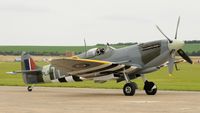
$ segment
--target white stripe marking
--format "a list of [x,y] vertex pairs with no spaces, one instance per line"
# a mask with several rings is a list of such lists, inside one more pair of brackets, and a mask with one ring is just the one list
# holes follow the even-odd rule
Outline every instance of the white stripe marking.
[[125,67],[125,65],[119,65],[115,67],[113,67],[113,68],[101,71],[97,72],[99,71],[87,74],[79,75],[79,76],[84,77],[88,78],[86,77],[90,77],[95,76],[93,77],[98,76],[99,76],[101,72],[114,71],[121,69]]
[[77,73],[77,75],[82,73],[86,73],[87,72],[96,70],[101,69],[107,67],[108,67],[113,64],[104,64],[99,66],[98,66],[87,69],[82,70],[78,71],[69,72],[69,74],[74,75],[76,75]]
[[109,71],[115,71],[121,69],[125,67],[125,65],[119,65],[113,68],[102,71],[100,72],[103,72],[106,71],[104,72]]
[[[124,71],[127,73],[130,73],[135,71],[137,68],[137,67],[132,66]],[[122,70],[121,72],[123,72]]]
[[60,82],[59,81],[58,79],[53,79],[55,80],[51,80],[51,82],[56,83]]
[[69,82],[75,82],[72,76],[67,76],[69,77],[65,77],[66,81]]
[[31,63],[30,57],[29,59],[29,69],[32,70]]

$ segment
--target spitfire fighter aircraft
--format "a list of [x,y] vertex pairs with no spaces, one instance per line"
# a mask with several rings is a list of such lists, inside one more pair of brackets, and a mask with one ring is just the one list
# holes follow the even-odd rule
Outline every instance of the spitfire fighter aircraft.
[[[109,80],[116,80],[117,82],[126,81],[126,83],[123,88],[123,92],[125,96],[130,96],[134,95],[137,88],[136,83],[130,81],[141,76],[144,82],[144,89],[147,95],[155,95],[157,91],[157,87],[156,87],[155,83],[150,81],[145,78],[145,74],[153,72],[158,70],[166,64],[168,65],[169,74],[172,74],[175,61],[175,54],[177,53],[184,59],[188,62],[192,64],[192,61],[185,53],[181,48],[184,46],[184,41],[177,40],[177,36],[178,28],[180,20],[180,16],[178,20],[174,41],[172,40],[165,35],[157,25],[157,29],[168,39],[166,40],[161,40],[144,43],[132,45],[127,47],[116,49],[108,44],[105,48],[94,48],[87,51],[79,55],[68,58],[58,59],[53,59],[50,64],[42,67],[38,67],[33,60],[30,55],[24,52],[21,57],[21,66],[22,70],[13,72],[12,73],[23,73],[23,79],[26,84],[48,83],[51,82],[67,82],[82,81],[87,79],[89,80],[93,80],[98,83],[103,83]],[[28,91],[32,91],[32,84],[27,87]]]

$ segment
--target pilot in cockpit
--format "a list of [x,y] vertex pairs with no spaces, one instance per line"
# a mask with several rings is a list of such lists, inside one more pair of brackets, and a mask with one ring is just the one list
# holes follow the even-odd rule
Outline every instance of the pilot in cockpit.
[[78,55],[79,58],[92,58],[98,56],[103,55],[107,53],[111,53],[112,51],[112,50],[116,49],[114,48],[108,44],[107,45],[107,46],[103,48],[93,48],[89,50],[88,51],[83,53],[83,54]]
[[96,53],[98,54],[96,55],[101,55],[105,53],[105,49],[103,48],[97,48]]

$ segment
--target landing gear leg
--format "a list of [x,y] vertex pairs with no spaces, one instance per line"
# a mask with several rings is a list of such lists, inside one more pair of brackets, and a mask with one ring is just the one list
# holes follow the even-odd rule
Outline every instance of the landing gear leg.
[[135,93],[135,89],[136,91],[137,87],[136,83],[130,81],[130,79],[128,75],[126,75],[125,70],[124,70],[123,74],[126,81],[126,83],[123,88],[123,92],[125,96],[133,96]]
[[34,86],[32,85],[27,87],[27,91],[30,92],[32,91]]
[[149,82],[144,76],[143,74],[142,76],[141,76],[144,82],[144,89],[147,95],[155,95],[157,92],[157,87],[154,82]]

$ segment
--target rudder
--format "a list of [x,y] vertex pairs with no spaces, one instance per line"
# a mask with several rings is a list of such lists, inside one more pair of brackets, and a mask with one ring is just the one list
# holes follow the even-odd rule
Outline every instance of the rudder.
[[24,83],[28,84],[32,84],[41,83],[43,82],[41,68],[38,66],[36,64],[32,58],[31,58],[30,54],[26,53],[27,52],[22,52],[21,59],[21,68],[23,76]]
[[21,58],[21,66],[22,70],[31,70],[29,71],[34,70],[37,68],[37,67],[34,61],[31,57],[30,55],[25,52],[23,52]]

